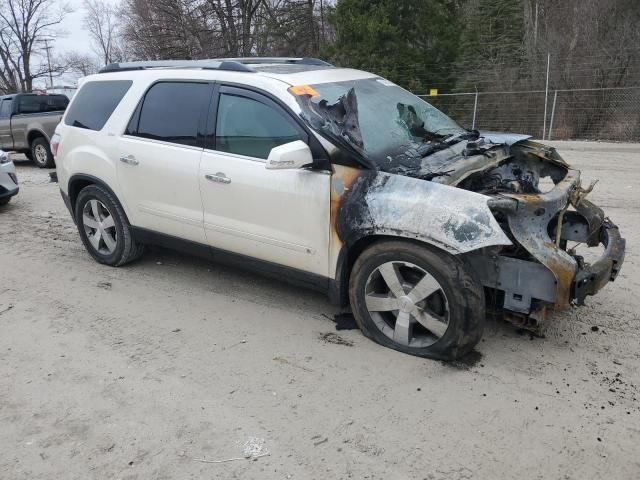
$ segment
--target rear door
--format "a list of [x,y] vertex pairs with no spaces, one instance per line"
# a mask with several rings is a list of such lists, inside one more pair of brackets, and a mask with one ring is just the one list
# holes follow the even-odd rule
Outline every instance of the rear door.
[[212,109],[210,122],[215,125],[215,137],[203,154],[199,175],[204,211],[204,225],[208,243],[214,247],[323,276],[328,276],[329,210],[330,175],[325,171],[307,169],[285,170],[265,170],[266,160],[272,148],[295,140],[310,141],[309,136],[284,107],[262,94],[246,89],[222,86]]
[[13,104],[12,98],[0,99],[0,149],[9,150],[13,149],[13,141],[11,131],[11,116]]
[[129,209],[130,221],[135,226],[200,243],[206,243],[203,225],[203,212],[198,181],[199,165],[203,148],[203,132],[212,91],[212,85],[206,82],[186,81],[162,81],[154,84],[149,88],[133,116],[125,133],[118,143],[118,180]]

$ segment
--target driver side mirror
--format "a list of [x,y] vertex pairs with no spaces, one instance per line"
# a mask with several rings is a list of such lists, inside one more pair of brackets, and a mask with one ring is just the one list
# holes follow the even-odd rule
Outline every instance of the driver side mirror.
[[310,165],[314,162],[311,150],[307,144],[300,140],[298,140],[275,147],[270,152],[265,167],[267,169],[299,169]]

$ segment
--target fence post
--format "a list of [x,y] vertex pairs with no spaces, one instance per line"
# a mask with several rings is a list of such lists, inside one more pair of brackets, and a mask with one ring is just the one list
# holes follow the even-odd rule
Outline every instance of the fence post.
[[477,85],[475,88],[475,96],[473,113],[472,124],[472,130],[475,130],[476,118],[477,107],[478,99],[478,94]]
[[551,140],[552,131],[553,127],[555,112],[557,96],[558,90],[557,92],[557,88],[554,92],[553,102],[552,107],[550,122],[549,127],[548,136],[547,140]]
[[548,98],[549,79],[550,61],[550,53],[548,53],[547,58],[546,82],[545,91],[545,100],[544,111],[543,126],[543,130],[542,139],[544,140],[546,133],[547,110]]

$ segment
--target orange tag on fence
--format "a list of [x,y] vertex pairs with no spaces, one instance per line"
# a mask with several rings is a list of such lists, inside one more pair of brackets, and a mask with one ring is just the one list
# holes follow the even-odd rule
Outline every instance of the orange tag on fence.
[[288,90],[294,95],[299,96],[308,95],[314,97],[321,96],[318,92],[309,85],[300,85],[296,86],[291,86]]

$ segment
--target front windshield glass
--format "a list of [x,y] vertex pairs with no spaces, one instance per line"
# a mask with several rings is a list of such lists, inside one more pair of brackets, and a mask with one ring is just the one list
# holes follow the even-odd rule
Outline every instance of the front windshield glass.
[[383,169],[385,164],[394,163],[400,158],[418,160],[447,145],[442,141],[466,133],[464,129],[443,113],[425,101],[387,80],[378,77],[340,82],[310,85],[319,94],[311,97],[312,108],[317,115],[325,115],[340,123],[339,114],[344,113],[343,122],[344,132],[334,132],[370,160]]

